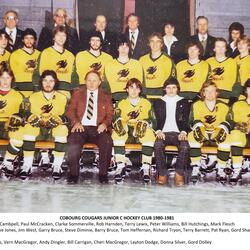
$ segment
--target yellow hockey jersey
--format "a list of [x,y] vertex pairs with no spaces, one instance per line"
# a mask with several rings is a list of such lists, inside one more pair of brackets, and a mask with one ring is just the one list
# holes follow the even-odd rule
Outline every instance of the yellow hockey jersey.
[[228,99],[231,97],[236,97],[238,98],[241,93],[241,88],[237,65],[234,59],[230,58],[226,58],[224,61],[220,62],[217,61],[215,57],[212,57],[208,59],[207,60],[211,68],[211,77],[213,81],[214,82],[215,82],[220,91],[219,96],[221,98]]
[[206,131],[211,132],[217,127],[221,124],[227,126],[229,130],[231,125],[227,122],[228,118],[229,108],[224,102],[217,100],[216,104],[213,110],[209,110],[205,102],[200,100],[200,101],[195,102],[192,106],[190,116],[190,123],[191,127],[195,126],[198,123],[202,123],[205,127]]
[[40,76],[44,70],[54,70],[57,74],[58,80],[59,78],[58,90],[64,90],[69,91],[73,88],[74,82],[72,82],[72,75],[74,72],[75,62],[75,58],[73,54],[69,51],[65,49],[62,54],[59,52],[52,47],[49,47],[42,52],[40,56],[38,67],[39,72]]
[[7,66],[9,62],[10,53],[6,50],[3,51],[5,52],[1,55],[0,53],[0,68],[1,70],[2,66]]
[[152,124],[153,128],[155,128],[156,123],[156,119],[153,111],[152,104],[146,99],[142,97],[141,96],[138,102],[135,106],[130,102],[129,98],[125,98],[121,100],[116,104],[114,120],[121,118],[130,126],[134,126],[137,121],[141,120],[145,120]]
[[107,63],[104,70],[104,79],[103,86],[104,90],[105,90],[112,94],[113,99],[117,101],[127,96],[126,90],[124,89],[129,79],[133,78],[137,78],[138,80],[142,82],[143,80],[143,70],[141,65],[139,61],[132,59],[131,59],[126,63],[124,64],[115,59]]
[[13,89],[11,89],[8,94],[4,95],[0,94],[0,121],[3,122],[7,121],[12,114],[19,113],[19,110],[22,103],[23,99],[22,95],[17,91]]
[[237,123],[241,123],[244,122],[249,124],[250,126],[250,105],[245,101],[247,100],[243,100],[241,101],[235,102],[232,108],[232,118],[233,122]]
[[173,62],[169,56],[168,56],[164,53],[162,53],[158,58],[154,59],[151,56],[151,54],[147,54],[141,57],[139,60],[143,67],[144,75],[144,83],[145,85],[147,98],[160,98],[163,94],[163,87],[164,83],[170,76],[175,77],[176,77],[175,67]]
[[179,95],[189,100],[191,100],[195,98],[199,92],[204,82],[206,82],[209,76],[210,72],[210,68],[209,64],[205,61],[202,60],[196,64],[190,64],[188,60],[184,60],[180,62],[176,65],[177,76],[180,86],[180,91]]
[[97,57],[95,56],[87,50],[79,52],[76,56],[76,69],[78,76],[80,85],[85,83],[84,79],[86,74],[87,73],[92,70],[98,71],[100,74],[103,81],[104,77],[104,68],[107,63],[113,59],[110,55],[104,52],[100,52],[102,53]]
[[14,74],[15,78],[15,85],[19,91],[33,91],[32,77],[35,69],[36,69],[38,62],[38,60],[40,53],[39,51],[35,49],[32,54],[30,54],[24,50],[22,49],[18,49],[11,54],[10,59],[10,66]]
[[67,101],[67,97],[63,94],[56,91],[55,92],[53,98],[48,100],[44,95],[42,90],[38,92],[34,93],[29,97],[30,107],[30,111],[32,114],[41,115],[45,114],[58,115],[63,115],[65,112]]
[[235,60],[236,62],[239,67],[239,72],[241,85],[244,86],[245,82],[250,78],[250,55],[249,55],[245,57],[241,58],[240,55],[235,58]]

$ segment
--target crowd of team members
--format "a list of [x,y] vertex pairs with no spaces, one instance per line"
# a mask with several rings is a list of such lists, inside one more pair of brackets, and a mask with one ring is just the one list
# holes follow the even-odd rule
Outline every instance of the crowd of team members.
[[[24,179],[30,175],[34,154],[36,140],[51,136],[55,142],[53,168],[53,178],[58,179],[61,175],[61,167],[66,149],[68,130],[70,126],[74,128],[74,123],[70,125],[66,113],[68,102],[72,102],[75,93],[85,85],[93,79],[100,82],[102,89],[111,94],[115,109],[112,122],[113,126],[112,136],[117,167],[115,177],[116,182],[120,182],[126,165],[125,144],[129,138],[142,145],[142,161],[143,181],[149,182],[153,151],[154,146],[159,185],[166,183],[165,145],[171,144],[177,146],[179,150],[176,166],[176,185],[184,185],[184,171],[189,164],[189,157],[191,158],[192,178],[197,179],[202,169],[201,162],[201,147],[203,143],[214,143],[218,145],[218,179],[225,179],[225,167],[231,154],[233,166],[233,176],[236,180],[240,177],[241,169],[246,167],[243,162],[243,148],[249,143],[248,138],[250,127],[250,58],[249,54],[250,40],[244,33],[244,27],[238,23],[233,23],[230,27],[230,44],[223,38],[214,38],[208,35],[208,21],[206,17],[197,18],[198,34],[190,38],[183,51],[183,46],[174,35],[174,26],[171,22],[166,23],[163,36],[159,33],[152,33],[148,39],[148,52],[139,27],[139,18],[134,14],[129,15],[127,19],[128,28],[126,33],[111,39],[105,38],[106,18],[101,15],[96,18],[95,29],[88,33],[88,49],[78,52],[78,48],[82,47],[74,30],[65,23],[67,12],[63,9],[58,9],[54,16],[55,25],[51,28],[46,27],[41,32],[38,45],[41,51],[36,49],[37,35],[33,29],[27,29],[19,34],[20,30],[16,28],[18,17],[16,11],[9,11],[4,15],[5,29],[0,30],[0,121],[1,137],[10,139],[5,157],[1,166],[4,174],[8,177],[13,175],[14,168],[13,161],[22,148],[24,160],[19,176]],[[105,170],[99,181],[107,182]],[[86,105],[86,117],[94,110],[87,110],[89,99]],[[12,29],[16,34],[15,40],[12,37]],[[108,125],[101,132],[108,130]],[[15,46],[19,39],[20,44]]]

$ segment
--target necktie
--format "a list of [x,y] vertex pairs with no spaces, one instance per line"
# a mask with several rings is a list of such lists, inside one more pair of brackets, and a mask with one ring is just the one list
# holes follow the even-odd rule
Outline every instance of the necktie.
[[13,37],[13,31],[10,31],[9,35],[10,39],[9,44],[12,45],[14,44]]
[[204,52],[203,53],[204,56],[206,45],[206,43],[205,36],[202,36],[201,44],[202,44]]
[[132,55],[135,47],[135,37],[134,36],[135,32],[131,32],[131,41],[130,39],[131,45],[131,53]]
[[94,103],[94,99],[93,92],[90,92],[90,95],[88,100],[87,113],[87,119],[90,120],[91,120],[91,119],[93,116]]

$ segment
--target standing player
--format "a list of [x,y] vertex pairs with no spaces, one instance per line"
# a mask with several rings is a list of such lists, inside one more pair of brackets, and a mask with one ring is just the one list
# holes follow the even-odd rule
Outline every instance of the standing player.
[[218,146],[218,154],[217,152],[218,164],[217,166],[218,170],[218,178],[225,179],[225,174],[224,169],[229,158],[230,150],[230,144],[228,135],[230,130],[230,125],[227,121],[227,116],[229,111],[229,107],[224,103],[217,99],[218,93],[218,89],[215,83],[211,82],[205,82],[202,87],[200,93],[202,100],[198,101],[194,103],[191,109],[190,118],[190,123],[192,131],[188,136],[188,140],[191,148],[190,152],[191,162],[191,166],[193,167],[192,176],[192,181],[197,181],[199,174],[199,170],[201,166],[201,147],[204,142],[215,142]]
[[159,99],[163,94],[163,90],[162,88],[164,83],[170,76],[175,78],[175,67],[173,62],[170,57],[163,53],[162,48],[163,50],[163,36],[159,33],[154,33],[150,35],[148,40],[151,51],[149,54],[147,54],[140,58],[139,62],[140,61],[143,67],[144,73],[145,85],[147,98],[152,99]]
[[214,47],[215,57],[212,57],[207,60],[211,68],[211,76],[212,80],[217,86],[219,90],[219,98],[231,105],[236,101],[240,95],[241,91],[241,87],[238,72],[238,68],[236,62],[231,58],[226,57],[227,43],[224,38],[217,38],[215,42]]
[[101,76],[101,77],[103,81],[104,68],[107,63],[112,60],[112,57],[108,54],[104,52],[101,51],[102,47],[102,40],[101,33],[96,31],[94,31],[89,34],[89,50],[86,50],[78,53],[76,57],[76,69],[79,79],[80,84],[84,84],[85,80],[85,76],[89,71],[93,70],[99,72]]
[[199,92],[203,84],[203,83],[207,81],[209,76],[210,70],[209,64],[205,61],[200,59],[200,58],[203,53],[203,48],[200,43],[194,42],[189,42],[187,46],[188,59],[182,61],[178,63],[176,67],[177,73],[177,78],[179,82],[180,86],[180,91],[179,95],[191,101],[195,101],[195,100],[199,99]]
[[35,49],[35,45],[37,38],[36,32],[32,29],[27,28],[23,33],[22,36],[23,47],[13,52],[10,57],[10,66],[13,71],[15,78],[14,87],[18,90],[26,97],[27,97],[33,92],[34,88],[33,84],[32,83],[32,78],[35,68],[36,70],[38,60],[40,53],[39,51]]
[[115,157],[117,164],[117,168],[115,174],[115,181],[118,183],[122,181],[122,173],[125,167],[126,158],[125,157],[125,144],[128,138],[131,137],[138,140],[142,145],[142,163],[143,179],[146,184],[150,181],[150,174],[153,150],[154,143],[155,137],[154,133],[151,127],[155,128],[155,118],[151,103],[147,100],[140,96],[142,91],[142,83],[137,79],[133,78],[128,81],[126,85],[127,97],[119,101],[116,106],[113,127],[113,131],[112,135],[114,147]]
[[52,136],[55,142],[55,147],[53,151],[54,159],[52,167],[53,170],[52,175],[54,179],[59,179],[61,176],[61,167],[65,153],[68,133],[66,116],[64,114],[66,109],[67,99],[65,95],[55,90],[58,83],[58,79],[56,73],[50,70],[45,70],[40,77],[41,91],[34,93],[29,97],[30,105],[30,112],[28,116],[27,123],[24,128],[23,135],[23,148],[24,162],[21,168],[20,177],[22,179],[26,179],[30,175],[34,156],[35,142],[40,134],[45,137]]
[[143,79],[143,70],[141,64],[136,60],[129,57],[130,48],[129,41],[122,35],[118,41],[118,49],[119,55],[117,59],[114,59],[107,64],[105,68],[103,88],[108,92],[112,94],[113,101],[118,101],[128,96],[125,89],[127,83],[129,79],[133,78],[137,78],[141,83]]
[[[0,167],[4,173],[7,178],[13,175],[13,165],[12,163],[19,149],[22,145],[22,134],[20,134],[22,130],[21,124],[23,124],[23,120],[21,112],[22,102],[23,99],[21,94],[17,91],[11,88],[11,84],[14,79],[13,72],[8,68],[4,67],[0,69],[0,139],[10,139],[7,148],[7,152],[4,160]],[[13,153],[15,155],[12,157]]]
[[69,92],[76,86],[77,80],[73,78],[75,76],[74,71],[75,56],[71,52],[64,48],[65,43],[67,38],[67,32],[65,26],[57,26],[53,31],[54,45],[46,49],[41,53],[38,65],[38,71],[35,72],[34,80],[36,85],[38,85],[40,76],[44,70],[54,70],[56,73],[59,80],[57,85],[57,89],[64,93],[69,97],[70,96]]
[[10,54],[6,48],[8,47],[9,39],[9,37],[5,31],[0,30],[0,70],[3,67],[7,67],[8,65]]

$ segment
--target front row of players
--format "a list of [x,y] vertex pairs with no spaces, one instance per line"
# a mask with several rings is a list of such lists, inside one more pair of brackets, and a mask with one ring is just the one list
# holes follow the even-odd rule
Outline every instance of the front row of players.
[[[9,143],[4,160],[1,165],[2,171],[7,178],[14,174],[13,161],[22,150],[24,159],[20,172],[20,178],[25,179],[30,175],[35,151],[35,142],[49,136],[56,142],[53,152],[52,175],[54,179],[60,179],[62,171],[61,167],[68,142],[69,171],[68,182],[77,183],[79,176],[79,162],[81,154],[82,144],[92,142],[99,146],[100,164],[99,179],[101,183],[108,183],[107,171],[111,160],[112,142],[114,147],[114,154],[117,165],[115,172],[115,180],[118,184],[123,178],[123,173],[126,167],[125,145],[128,141],[142,144],[142,167],[143,179],[146,183],[150,181],[152,158],[153,152],[155,153],[156,165],[158,172],[158,184],[165,184],[167,180],[166,168],[165,145],[174,145],[178,147],[178,153],[175,179],[177,185],[184,185],[184,174],[189,164],[189,157],[191,158],[192,174],[191,178],[195,180],[205,171],[206,166],[201,163],[201,145],[206,144],[217,144],[218,148],[217,176],[222,181],[225,177],[225,169],[231,153],[233,172],[232,178],[238,179],[243,167],[243,148],[248,145],[248,140],[250,125],[250,79],[246,81],[244,91],[246,99],[236,102],[229,111],[228,105],[218,99],[218,89],[215,83],[209,81],[204,83],[200,92],[201,99],[194,103],[191,108],[188,101],[178,95],[180,88],[178,81],[174,78],[169,78],[164,84],[163,89],[165,93],[160,99],[154,101],[153,105],[142,96],[142,85],[140,81],[134,78],[129,80],[125,88],[128,96],[116,103],[115,112],[113,112],[113,105],[110,96],[100,88],[101,80],[100,75],[94,71],[88,73],[85,80],[86,84],[75,90],[68,104],[66,96],[55,89],[58,81],[55,71],[46,70],[42,74],[40,80],[41,91],[33,93],[29,98],[29,103],[23,101],[22,95],[10,87],[14,79],[12,72],[8,69],[2,68],[0,72],[0,126],[2,138],[9,138]],[[71,130],[68,138],[68,128],[71,124]]]

